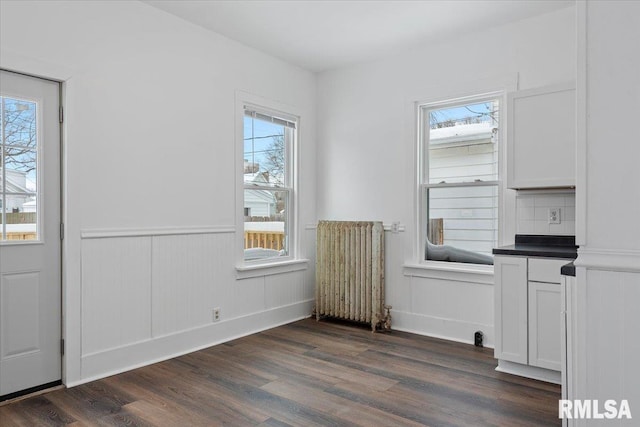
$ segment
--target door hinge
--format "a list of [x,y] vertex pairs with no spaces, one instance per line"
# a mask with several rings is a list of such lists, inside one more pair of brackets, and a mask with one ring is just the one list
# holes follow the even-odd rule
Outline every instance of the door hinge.
[[63,355],[64,357],[65,351],[65,341],[66,340],[62,339],[60,341],[60,349],[61,355]]
[[60,223],[60,240],[63,240],[64,238],[64,223]]
[[63,107],[61,106],[59,106],[59,123],[63,123],[64,115]]

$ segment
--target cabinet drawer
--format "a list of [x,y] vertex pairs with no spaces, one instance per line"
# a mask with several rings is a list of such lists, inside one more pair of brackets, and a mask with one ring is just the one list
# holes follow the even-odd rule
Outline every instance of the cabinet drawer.
[[531,281],[553,283],[561,284],[561,274],[560,270],[563,265],[567,264],[570,260],[562,259],[532,258],[528,258],[528,280]]

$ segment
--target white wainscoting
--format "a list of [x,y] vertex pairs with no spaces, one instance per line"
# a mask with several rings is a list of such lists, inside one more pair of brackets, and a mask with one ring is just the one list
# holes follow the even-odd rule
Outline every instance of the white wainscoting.
[[[307,270],[236,280],[234,255],[235,231],[233,227],[203,228],[137,230],[87,230],[82,233],[82,380],[66,386],[71,386],[173,357],[306,317],[311,314],[314,295],[313,256]],[[315,234],[313,230],[304,230],[304,251],[315,248]],[[220,321],[213,322],[213,308],[220,308]]]
[[467,343],[474,343],[474,332],[481,330],[484,334],[484,346],[493,348],[494,342],[494,288],[492,282],[492,275],[479,274],[476,281],[463,281],[421,276],[419,270],[416,274],[413,268],[405,268],[405,280],[401,281],[405,292],[409,292],[409,302],[396,308],[393,301],[387,302],[395,307],[392,311],[392,328],[408,332]]
[[[634,271],[621,271],[601,270],[599,265],[608,265],[608,257],[604,257],[587,268],[583,259],[576,268],[576,300],[575,319],[577,330],[574,339],[576,344],[573,369],[569,374],[570,380],[576,384],[575,395],[569,399],[597,399],[602,402],[608,399],[615,399],[619,404],[622,399],[628,400],[634,420],[620,421],[620,425],[635,425],[635,419],[640,411],[640,365],[637,358],[640,353],[640,342],[638,338],[640,330],[640,311],[638,307],[640,300],[640,258],[636,252]],[[576,420],[573,426],[599,425],[598,421],[588,420]],[[622,251],[620,256],[624,256],[626,252]]]
[[[225,266],[233,265],[233,252],[228,249],[234,245],[233,234],[216,234],[152,236],[152,275],[153,281],[151,302],[152,306],[152,334],[154,338],[206,325],[212,323],[212,310],[216,307],[228,306],[229,296],[224,287],[234,282],[231,269],[225,272]],[[221,313],[223,317],[232,313]]]
[[118,238],[82,240],[82,355],[88,355],[152,338],[151,307],[151,237],[122,237]]

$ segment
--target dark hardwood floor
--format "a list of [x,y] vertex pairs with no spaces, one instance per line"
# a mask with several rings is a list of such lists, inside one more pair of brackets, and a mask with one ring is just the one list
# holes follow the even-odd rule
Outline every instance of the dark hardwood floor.
[[181,426],[200,425],[259,426],[352,426],[393,426],[418,425],[441,426],[543,426],[561,425],[557,413],[559,386],[496,372],[492,350],[399,332],[373,334],[365,328],[307,319],[146,367],[69,389],[57,390],[0,407],[0,426],[74,425]]

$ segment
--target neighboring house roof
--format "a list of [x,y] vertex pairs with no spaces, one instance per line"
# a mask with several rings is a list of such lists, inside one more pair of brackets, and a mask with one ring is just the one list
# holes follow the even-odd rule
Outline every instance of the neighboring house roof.
[[438,128],[429,130],[429,139],[431,145],[467,141],[482,140],[491,139],[494,129],[490,122],[479,123],[463,124],[447,127]]
[[[26,186],[25,174],[21,172],[15,171],[10,171],[13,173],[6,173],[6,189],[3,188],[3,183],[0,178],[0,192],[13,193],[33,193]],[[0,177],[2,173],[2,168],[0,168]]]
[[[275,194],[271,191],[263,190],[256,184],[256,189],[250,192],[245,194],[245,204],[249,203],[263,203],[276,204]],[[253,183],[260,184],[264,185],[269,183],[268,174],[263,172],[264,173],[254,173],[244,174],[244,180],[245,184],[249,184]]]
[[244,176],[244,183],[248,183],[267,184],[269,183],[269,180],[268,173],[264,172],[259,172],[261,173],[245,173]]

